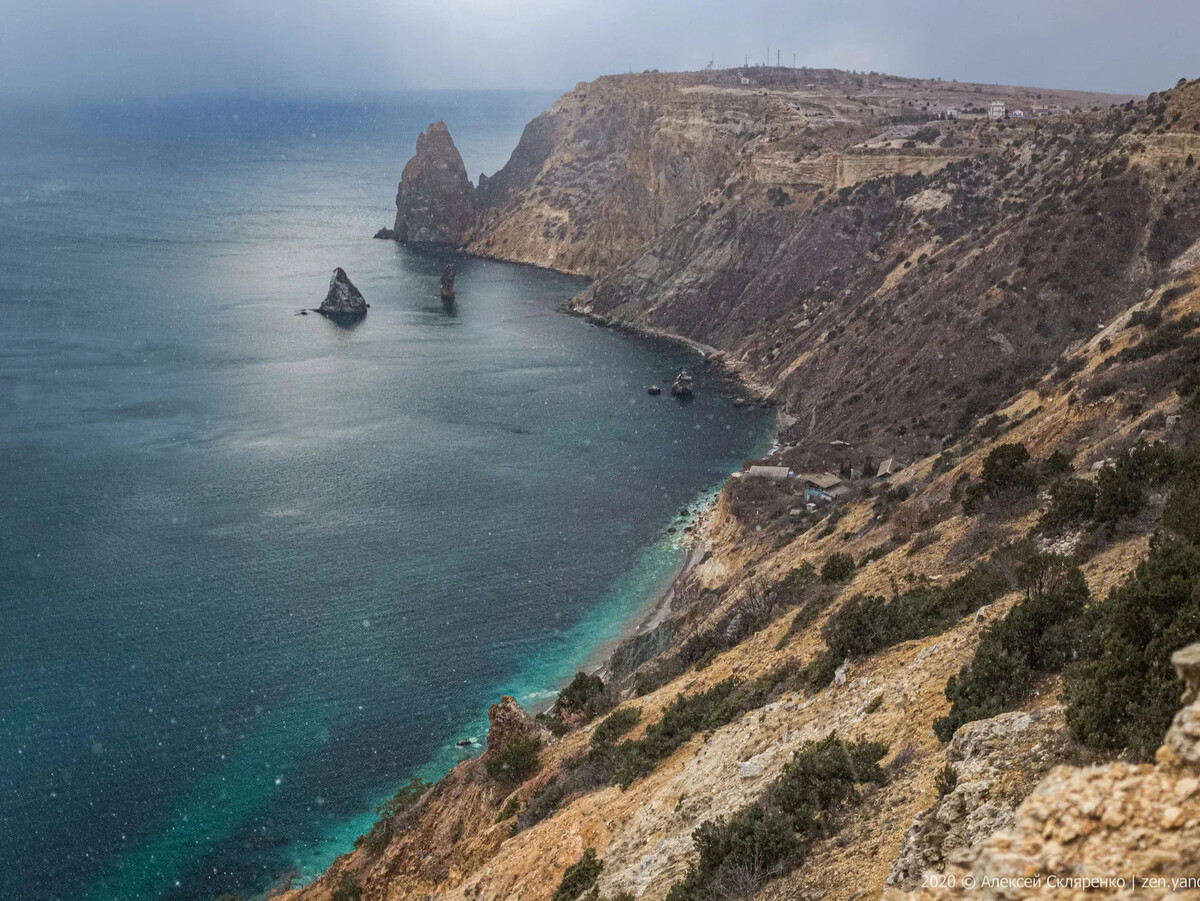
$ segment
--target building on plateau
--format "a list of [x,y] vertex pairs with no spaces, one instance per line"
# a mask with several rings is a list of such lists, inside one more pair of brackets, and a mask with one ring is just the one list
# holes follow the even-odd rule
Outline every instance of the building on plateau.
[[992,101],[989,108],[989,118],[995,120],[1000,120],[1005,118],[1007,114],[1007,109],[1006,104],[1002,101]]

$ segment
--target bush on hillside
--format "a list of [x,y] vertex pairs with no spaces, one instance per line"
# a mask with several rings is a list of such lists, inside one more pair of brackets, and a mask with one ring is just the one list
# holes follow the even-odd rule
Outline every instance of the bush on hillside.
[[485,766],[489,776],[498,782],[510,784],[518,784],[525,781],[539,770],[540,766],[539,752],[541,747],[540,740],[535,737],[519,737],[511,741],[502,751],[487,759]]
[[947,716],[935,720],[934,730],[941,741],[948,741],[957,729],[965,723],[994,716],[1009,708],[1029,691],[1034,680],[1040,674],[1060,671],[1073,658],[1077,648],[1080,619],[1089,600],[1088,587],[1078,567],[1065,558],[1041,553],[1023,567],[1021,580],[1026,590],[1026,597],[1014,606],[1005,617],[989,626],[982,636],[974,659],[947,682],[945,693],[952,706]]
[[1097,486],[1092,482],[1076,478],[1068,478],[1054,484],[1050,489],[1050,505],[1040,518],[1037,527],[1038,531],[1045,534],[1053,533],[1071,526],[1088,524],[1094,518],[1097,492]]
[[1133,574],[1102,603],[1091,608],[1081,643],[1080,660],[1066,671],[1064,693],[1068,704],[1067,721],[1076,737],[1085,745],[1104,750],[1128,750],[1138,759],[1151,760],[1177,708],[1183,687],[1169,662],[1172,652],[1200,638],[1200,546],[1182,538],[1160,537],[1152,541],[1150,553]]
[[684,879],[672,886],[666,901],[715,901],[719,899],[752,897],[768,879],[791,871],[802,863],[812,842],[831,836],[837,829],[837,815],[859,798],[858,785],[884,782],[884,773],[877,764],[887,751],[886,745],[870,742],[845,743],[831,733],[826,739],[806,743],[796,754],[759,803],[748,805],[728,821],[721,819],[701,825],[692,835],[699,856]]
[[882,597],[855,595],[829,618],[821,632],[827,648],[810,663],[802,681],[812,690],[827,684],[843,660],[863,657],[899,643],[939,632],[954,624],[966,614],[994,601],[1010,588],[1010,576],[994,561],[987,561],[976,566],[946,586],[921,585],[894,596],[889,600]]
[[834,553],[827,559],[822,568],[821,575],[822,581],[829,583],[845,582],[852,577],[856,569],[855,561],[851,555],[842,553]]
[[337,886],[331,894],[331,901],[360,901],[362,894],[361,887],[356,877],[349,873],[343,873]]
[[603,697],[605,690],[605,684],[599,676],[578,672],[571,683],[559,693],[556,704],[558,708],[580,713],[584,713],[592,703]]
[[585,851],[581,859],[576,863],[567,867],[560,884],[552,896],[552,901],[573,901],[594,885],[603,869],[603,861],[598,859],[595,848],[589,847]]
[[1150,489],[1163,487],[1176,471],[1175,453],[1164,443],[1147,444],[1140,442],[1117,457],[1115,465],[1101,470],[1097,481],[1095,506],[1093,515],[1096,524],[1111,532],[1120,521],[1134,517],[1145,507]]

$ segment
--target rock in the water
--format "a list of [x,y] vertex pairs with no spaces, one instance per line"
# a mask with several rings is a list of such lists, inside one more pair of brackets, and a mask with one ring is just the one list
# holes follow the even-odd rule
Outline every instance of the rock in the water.
[[368,306],[360,292],[351,282],[343,269],[339,267],[334,270],[326,298],[318,308],[318,312],[325,316],[347,318],[366,316]]
[[688,370],[685,369],[680,371],[671,387],[671,394],[677,397],[691,397],[694,392],[694,385],[693,378]]
[[441,282],[440,295],[443,300],[452,300],[455,296],[455,292],[454,283],[456,275],[456,268],[455,264],[451,263],[446,265],[442,273]]
[[394,230],[390,228],[385,227],[378,230],[373,237],[376,239],[395,240],[397,236]]
[[661,390],[660,386],[656,385],[652,385],[647,388],[647,393],[652,396],[657,396],[661,394]]
[[458,247],[465,242],[474,226],[475,212],[475,190],[467,174],[462,159],[444,122],[433,122],[418,138],[416,153],[405,166],[396,198],[397,208],[394,236],[397,241],[413,244]]

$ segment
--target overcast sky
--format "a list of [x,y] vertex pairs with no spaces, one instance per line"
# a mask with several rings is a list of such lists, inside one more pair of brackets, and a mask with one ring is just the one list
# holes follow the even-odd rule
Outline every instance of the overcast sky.
[[718,68],[758,61],[780,49],[782,62],[876,71],[913,76],[1143,94],[1172,86],[1180,76],[1200,77],[1200,0],[725,0],[719,3],[676,0],[149,0],[0,0],[0,94],[65,96],[245,92],[337,92],[407,88],[517,88],[563,90],[602,74],[647,69],[697,69],[713,57]]

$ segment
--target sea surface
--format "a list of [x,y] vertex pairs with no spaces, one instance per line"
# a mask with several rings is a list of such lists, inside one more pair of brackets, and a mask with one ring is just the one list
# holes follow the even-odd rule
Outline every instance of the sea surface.
[[[557,310],[584,282],[533,268],[462,258],[453,309],[436,298],[442,258],[422,256],[371,235],[393,218],[396,181],[422,127],[445,118],[473,176],[502,166],[526,122],[554,99],[548,94],[430,93],[336,100],[203,99],[0,110],[0,898],[28,901],[189,901],[237,891],[249,897],[283,878],[310,879],[371,826],[373,807],[416,773],[433,780],[468,753],[456,740],[486,735],[486,706],[508,692],[527,704],[546,698],[668,582],[681,562],[682,506],[693,510],[727,474],[768,446],[774,421],[763,411],[737,408],[701,373],[694,403],[645,394],[694,359],[678,348],[601,330]],[[334,266],[343,266],[372,306],[364,322],[347,328],[297,310],[321,303]]]

